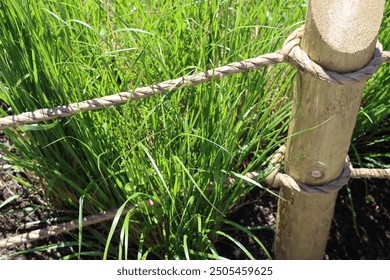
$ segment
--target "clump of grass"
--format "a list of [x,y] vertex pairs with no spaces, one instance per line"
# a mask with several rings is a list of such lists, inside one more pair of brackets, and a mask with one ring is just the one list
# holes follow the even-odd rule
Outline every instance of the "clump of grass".
[[[284,66],[279,66],[242,74],[164,95],[63,119],[5,130],[15,146],[0,145],[12,166],[35,174],[39,179],[51,207],[76,214],[61,219],[71,219],[113,208],[119,208],[117,218],[111,223],[102,224],[100,228],[86,228],[73,235],[74,240],[56,246],[73,246],[75,253],[63,258],[168,259],[215,259],[222,258],[212,242],[223,236],[252,259],[252,254],[240,243],[221,228],[225,224],[247,233],[270,258],[269,252],[251,230],[225,218],[232,205],[253,188],[263,186],[259,183],[264,172],[255,183],[240,179],[248,171],[265,169],[272,152],[283,143],[290,115],[289,94],[295,75]],[[245,1],[241,0],[211,1],[141,1],[130,4],[124,1],[22,1],[10,0],[1,4],[0,15],[0,98],[7,106],[4,115],[60,105],[132,89],[189,73],[201,71],[276,50],[288,34],[303,21],[306,10],[305,1]],[[352,160],[371,166],[385,167],[387,155],[365,147],[381,146],[389,142],[387,125],[389,116],[386,107],[389,103],[388,86],[389,69],[382,68],[368,84],[354,134]],[[389,16],[385,16],[380,38],[385,48],[389,49]],[[120,213],[127,204],[136,206],[121,219]],[[236,176],[238,180],[227,188],[224,183],[228,176]],[[156,207],[149,207],[146,201],[154,201]],[[53,245],[32,250],[44,250]],[[18,157],[12,152],[16,148]]]
[[[355,167],[372,168],[390,168],[390,153],[387,148],[390,146],[390,120],[388,107],[390,106],[389,83],[390,85],[390,68],[384,65],[378,71],[372,78],[368,80],[363,96],[362,105],[358,115],[351,146],[351,150],[349,154],[352,162]],[[390,3],[386,2],[384,15],[378,39],[382,44],[384,50],[390,50]],[[352,193],[349,185],[347,188],[350,207],[351,211],[351,215],[356,233],[359,237],[357,220]],[[365,180],[365,189],[368,202],[370,197],[367,180]]]
[[[172,259],[195,258],[221,258],[212,243],[219,235],[228,236],[220,230],[231,205],[256,185],[238,182],[225,189],[224,182],[233,173],[264,169],[271,152],[282,142],[281,135],[285,132],[290,105],[286,97],[291,85],[292,74],[288,73],[278,82],[284,72],[279,66],[272,70],[256,71],[168,94],[96,112],[77,115],[69,118],[7,130],[20,156],[9,153],[9,162],[37,175],[45,189],[47,201],[57,209],[75,210],[86,215],[128,204],[139,205],[121,219],[116,219],[100,231],[90,228],[74,236],[78,243],[77,254],[65,258],[99,257],[104,258],[151,258]],[[288,26],[299,21],[303,15],[301,9],[292,17],[289,8],[281,3],[256,3],[252,1],[199,1],[193,2],[159,1],[140,1],[133,6],[121,1],[110,2],[90,1],[45,2],[9,1],[2,5],[0,29],[3,53],[1,57],[0,98],[16,113],[59,105],[131,89],[188,73],[200,71],[275,50],[289,31]],[[227,237],[251,258],[251,254],[236,240]],[[144,199],[152,199],[159,207],[146,207]],[[261,250],[262,246],[260,239],[255,239]],[[271,73],[273,80],[266,79]],[[137,248],[135,254],[130,248]]]
[[[76,253],[63,258],[103,258],[215,259],[222,258],[212,243],[221,235],[245,253],[248,258],[253,257],[243,245],[221,229],[223,224],[239,229],[253,237],[260,250],[268,251],[249,229],[226,219],[230,207],[254,187],[264,187],[260,184],[238,180],[227,188],[223,185],[227,177],[265,168],[273,151],[284,142],[290,111],[288,94],[293,84],[294,73],[279,65],[272,68],[246,73],[160,96],[54,121],[6,130],[19,154],[10,153],[11,147],[2,146],[11,164],[35,174],[39,178],[51,207],[79,213],[69,219],[131,204],[136,207],[122,218],[117,217],[111,224],[102,224],[101,229],[87,228],[74,235],[75,240],[57,246],[74,246]],[[182,1],[139,1],[131,4],[125,1],[22,1],[10,0],[1,4],[0,17],[0,98],[8,107],[4,115],[60,105],[132,89],[189,73],[201,71],[276,50],[288,34],[303,21],[306,10],[305,1],[246,1],[242,0]],[[374,153],[364,154],[360,146],[368,144],[376,146],[389,142],[387,125],[382,125],[388,118],[388,70],[383,69],[370,81],[364,97],[366,104],[359,115],[354,141],[357,159],[383,166]],[[388,16],[383,25],[381,40],[385,47],[389,48],[388,35]],[[146,199],[152,199],[158,207],[147,207]]]
[[[355,165],[370,168],[390,168],[390,152],[384,148],[390,146],[390,119],[389,115],[390,97],[389,93],[390,89],[390,69],[385,63],[374,76],[368,82],[363,97],[362,107],[359,113],[352,143],[351,157]],[[378,39],[382,44],[385,51],[390,49],[390,3],[386,2],[384,17]]]

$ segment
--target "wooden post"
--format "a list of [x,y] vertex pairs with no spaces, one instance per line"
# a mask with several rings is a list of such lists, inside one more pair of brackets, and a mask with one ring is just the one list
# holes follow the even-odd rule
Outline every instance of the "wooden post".
[[[312,186],[325,184],[338,178],[343,170],[366,81],[348,85],[333,85],[302,73],[298,76],[294,97],[294,102],[285,158],[285,172],[295,180]],[[309,4],[302,43],[302,50],[306,52],[312,60],[329,70],[345,73],[358,70],[370,61],[374,52],[386,0],[311,0]],[[319,195],[309,195],[282,186],[280,194],[284,199],[279,199],[278,214],[274,251],[275,259],[323,259],[337,195],[337,191]]]

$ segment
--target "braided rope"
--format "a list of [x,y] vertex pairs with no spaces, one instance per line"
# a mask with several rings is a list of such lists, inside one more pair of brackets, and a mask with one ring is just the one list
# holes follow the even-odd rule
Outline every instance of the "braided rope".
[[[350,179],[367,178],[390,179],[390,169],[377,169],[353,168],[349,161],[347,160],[343,171],[339,178],[327,184],[320,186],[310,186],[297,182],[288,175],[279,172],[286,148],[283,144],[271,158],[270,167],[274,169],[263,181],[272,188],[277,189],[284,185],[297,191],[302,192],[308,195],[317,195],[337,191],[347,184]],[[72,221],[25,233],[13,236],[0,240],[0,248],[6,248],[11,246],[30,242],[56,235],[79,228],[79,223],[77,219]],[[86,217],[83,218],[82,228],[91,225],[114,219],[117,213],[118,209],[114,209]],[[249,172],[243,175],[249,179],[256,179],[262,172]],[[227,187],[234,183],[236,179],[232,177],[228,177],[223,185]],[[159,206],[155,202],[149,199],[145,202],[148,207]],[[128,206],[120,215],[124,215],[134,207]],[[213,184],[211,181],[208,191],[212,190]]]
[[47,108],[12,116],[5,117],[0,119],[0,129],[2,129],[19,126],[25,124],[30,124],[62,117],[70,116],[82,112],[96,110],[125,103],[129,101],[133,101],[149,97],[153,95],[176,90],[182,87],[187,87],[210,81],[214,79],[219,79],[226,76],[264,67],[265,66],[283,62],[283,55],[276,53],[272,53],[238,62],[236,62],[204,72],[192,75],[185,76],[175,79],[166,81],[153,85],[134,89],[132,92],[122,92],[114,95],[110,95],[99,98],[74,103],[64,106],[59,106],[49,109]]
[[[390,63],[390,52],[383,52],[381,45],[378,41],[372,60],[365,66],[357,71],[343,74],[326,70],[314,62],[300,49],[299,44],[303,34],[303,27],[299,27],[287,38],[282,49],[276,52],[238,62],[233,63],[197,74],[185,76],[153,85],[135,89],[131,92],[124,92],[62,106],[37,110],[32,112],[28,112],[18,115],[0,118],[0,130],[25,124],[29,124],[52,119],[69,116],[82,112],[95,110],[139,99],[146,98],[153,95],[199,84],[230,75],[244,72],[254,69],[258,69],[268,65],[287,62],[301,71],[307,72],[321,80],[336,84],[346,84],[359,82],[367,79],[375,73],[383,62]],[[347,184],[350,178],[375,178],[390,179],[390,169],[354,169],[347,160],[344,169],[339,178],[327,184],[320,186],[310,186],[297,182],[286,174],[280,173],[280,163],[283,159],[286,148],[283,144],[271,159],[271,165],[276,169],[266,177],[265,183],[274,188],[278,188],[283,185],[310,195],[337,191]],[[80,227],[78,220],[73,220],[69,222],[13,236],[0,240],[0,248],[34,241],[75,229]],[[82,224],[83,227],[114,219],[119,209],[113,209],[102,213],[85,217]],[[260,173],[256,172],[249,172],[243,176],[251,179],[258,177]],[[225,181],[225,187],[231,184],[236,180],[230,177]],[[125,214],[132,208],[131,206],[124,209],[121,215]],[[153,206],[153,201],[148,201],[148,205]]]
[[346,163],[343,170],[341,175],[337,179],[330,182],[326,184],[318,186],[312,186],[299,182],[295,181],[293,178],[286,174],[281,173],[277,173],[274,182],[277,184],[286,186],[299,192],[304,193],[308,195],[312,195],[328,193],[338,191],[348,183],[351,177],[351,169],[348,163]]
[[302,51],[299,46],[304,30],[303,26],[292,32],[283,45],[282,49],[272,53],[262,55],[258,57],[232,63],[200,73],[165,81],[154,85],[137,88],[128,92],[123,92],[116,94],[56,107],[39,109],[32,112],[28,112],[16,115],[0,118],[0,129],[15,127],[26,124],[38,123],[39,122],[74,115],[78,113],[101,109],[111,106],[149,97],[153,95],[195,85],[239,73],[246,72],[253,69],[259,69],[266,66],[279,63],[286,62],[297,68],[301,71],[307,72],[321,80],[336,84],[346,84],[359,82],[367,79],[377,71],[381,63],[385,62],[390,63],[390,52],[383,52],[379,41],[374,53],[373,59],[365,66],[357,71],[343,74],[327,70],[309,59],[306,53]]
[[[80,224],[78,218],[69,222],[54,225],[46,228],[34,230],[29,232],[13,236],[6,238],[0,240],[0,248],[6,248],[10,247],[14,245],[22,244],[35,241],[53,236],[79,228]],[[117,216],[119,209],[120,208],[113,209],[96,214],[84,217],[82,221],[81,227],[85,227],[103,222],[105,221],[112,220]],[[126,214],[135,207],[129,205],[124,208],[120,214],[121,217]],[[144,202],[149,207],[156,206],[157,204],[149,199]]]
[[271,160],[271,164],[275,167],[274,171],[264,180],[266,184],[273,188],[279,188],[285,186],[300,192],[310,195],[320,194],[327,193],[340,190],[344,186],[347,184],[351,177],[352,167],[347,158],[347,160],[342,173],[337,179],[326,184],[318,186],[310,186],[306,184],[299,182],[295,181],[293,178],[286,174],[280,173],[281,163],[283,161],[286,148],[283,144],[278,150]]
[[[13,236],[0,240],[0,248],[5,247],[9,247],[17,244],[21,244],[38,240],[57,235],[63,232],[73,230],[79,228],[80,225],[78,220],[72,220],[72,221],[51,226],[47,228],[43,229],[34,230],[29,232]],[[116,216],[118,209],[112,209],[114,210],[105,211],[101,213],[89,216],[83,218],[82,227],[83,227],[103,222],[103,221],[112,220]],[[128,207],[121,214],[126,214],[132,207]]]
[[304,26],[301,26],[293,32],[291,34],[286,40],[283,45],[281,53],[284,55],[284,61],[288,62],[300,70],[308,73],[321,80],[334,84],[349,84],[364,81],[373,75],[379,68],[382,62],[389,62],[389,54],[382,55],[383,52],[382,47],[378,40],[373,57],[369,63],[362,68],[356,71],[343,74],[327,70],[310,59],[309,57],[299,46],[301,40],[304,32]]
[[390,63],[390,52],[388,51],[383,51],[382,54],[382,61],[385,63]]
[[358,168],[354,168],[347,157],[342,174],[336,179],[326,184],[318,186],[310,186],[294,180],[293,178],[286,174],[280,173],[281,163],[284,159],[284,155],[286,150],[286,146],[282,145],[271,159],[270,164],[274,167],[274,171],[263,181],[272,188],[279,188],[282,186],[286,186],[309,195],[322,194],[340,190],[343,186],[347,185],[350,179],[358,179],[362,178],[377,179],[385,179],[390,180],[390,169],[376,169]]
[[359,168],[353,168],[351,174],[351,178],[356,179],[366,178],[367,179],[383,179],[390,180],[390,169],[377,169]]

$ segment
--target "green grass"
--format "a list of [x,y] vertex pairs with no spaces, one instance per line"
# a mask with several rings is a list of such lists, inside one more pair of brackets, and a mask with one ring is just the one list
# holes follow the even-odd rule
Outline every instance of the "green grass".
[[[359,113],[354,133],[354,137],[352,141],[352,148],[351,157],[353,157],[355,165],[377,168],[390,168],[390,155],[389,150],[382,148],[390,146],[390,120],[389,115],[390,98],[389,94],[390,88],[390,69],[388,64],[382,64],[382,66],[376,74],[368,81],[363,98],[362,107]],[[390,3],[386,1],[386,6],[378,40],[382,43],[384,50],[390,50]]]
[[[77,252],[63,258],[149,259],[218,259],[222,257],[214,246],[216,239],[224,237],[251,259],[253,255],[226,231],[221,231],[223,224],[254,237],[257,247],[271,257],[261,242],[261,233],[242,226],[225,218],[232,205],[253,188],[265,188],[262,184],[240,180],[225,189],[224,184],[226,177],[266,168],[271,155],[285,140],[291,106],[289,95],[293,85],[295,71],[285,65],[279,65],[242,74],[120,106],[4,131],[14,143],[14,147],[0,146],[7,153],[10,164],[38,177],[45,190],[46,200],[53,209],[74,211],[75,215],[61,218],[77,219],[81,213],[85,215],[130,204],[138,206],[123,217],[102,225],[101,229],[86,228],[72,235],[78,243],[68,242]],[[306,13],[306,1],[255,1],[251,0],[203,1],[141,1],[130,4],[126,1],[41,1],[25,1],[7,0],[0,3],[0,97],[10,108],[2,114],[17,113],[74,102],[124,91],[212,68],[277,50],[291,31],[302,24]],[[385,109],[389,102],[388,87],[389,69],[383,68],[369,84],[365,95],[366,105],[359,116],[354,141],[356,150],[367,142],[373,144],[389,141],[388,136],[375,137],[378,125],[389,117]],[[372,153],[364,154],[357,152],[354,161],[382,163]],[[386,48],[389,44],[386,28],[390,23],[387,17],[381,37]],[[145,199],[152,199],[159,207],[147,207]],[[389,129],[382,125],[383,133]],[[18,157],[11,151],[17,149]],[[260,182],[265,173],[255,181]]]

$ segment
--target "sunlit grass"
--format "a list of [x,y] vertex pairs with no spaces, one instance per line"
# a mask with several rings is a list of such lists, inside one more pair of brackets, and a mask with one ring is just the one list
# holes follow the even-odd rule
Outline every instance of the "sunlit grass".
[[[271,259],[269,251],[251,230],[226,219],[232,205],[253,188],[264,187],[260,182],[265,173],[253,182],[242,180],[242,173],[266,168],[271,155],[285,140],[291,106],[289,97],[295,72],[284,64],[242,74],[120,106],[5,131],[14,144],[19,154],[8,153],[8,163],[36,174],[45,190],[47,202],[55,209],[74,210],[75,214],[62,218],[74,219],[101,211],[131,204],[137,206],[123,217],[101,225],[101,230],[87,228],[70,234],[77,242],[64,243],[74,247],[75,253],[63,258],[160,259],[222,259],[213,242],[222,235],[251,259],[253,255],[228,233],[221,230],[222,225],[229,225],[253,237],[258,247]],[[7,0],[0,3],[0,50],[0,97],[9,107],[8,113],[17,113],[74,102],[124,91],[212,68],[277,50],[290,32],[303,23],[306,10],[305,1],[248,1],[240,0],[218,1],[139,1],[131,4],[127,1],[25,1]],[[388,69],[383,69],[369,85],[365,97],[367,104],[359,116],[354,142],[382,143],[388,136],[367,138],[377,125],[388,117],[388,112],[382,109],[390,100],[387,90]],[[229,175],[239,179],[227,188],[223,183]],[[385,48],[389,40],[385,30],[382,35]],[[148,207],[146,199],[153,200],[158,207]],[[373,153],[359,157],[374,159]],[[9,152],[11,148],[1,145],[4,151]]]

